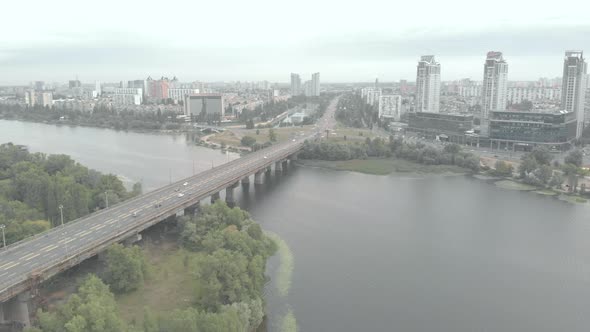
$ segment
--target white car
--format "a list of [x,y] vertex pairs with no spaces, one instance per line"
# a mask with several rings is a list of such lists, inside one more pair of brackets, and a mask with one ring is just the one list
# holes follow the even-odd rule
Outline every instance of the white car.
[[297,139],[293,139],[292,142],[295,142],[296,140]]
[[183,193],[179,193],[178,196],[179,198],[184,196],[184,194]]
[[137,217],[138,214],[137,211],[133,212],[132,215],[133,217]]
[[188,185],[188,182],[184,182],[183,185],[186,186]]
[[267,159],[267,156],[264,156],[264,159]]

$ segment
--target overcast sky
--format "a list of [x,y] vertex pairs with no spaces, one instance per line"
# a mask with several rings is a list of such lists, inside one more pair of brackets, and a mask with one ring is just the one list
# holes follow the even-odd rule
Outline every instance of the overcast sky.
[[318,70],[324,82],[372,81],[377,77],[382,81],[405,79],[414,80],[416,63],[421,54],[435,54],[442,67],[442,80],[450,80],[468,77],[480,80],[485,53],[490,50],[502,51],[509,64],[509,80],[524,80],[560,76],[564,50],[569,49],[585,49],[590,57],[590,1],[574,0],[558,2],[554,0],[518,1],[429,0],[413,1],[373,0],[354,1],[294,0],[290,1],[264,0],[218,1],[188,0],[103,0],[94,2],[75,0],[31,0],[27,1],[2,1],[0,21],[0,84],[26,84],[33,80],[64,81],[78,76],[83,82],[112,81],[175,75],[182,81],[263,80],[287,82],[290,72],[299,72],[305,77]]

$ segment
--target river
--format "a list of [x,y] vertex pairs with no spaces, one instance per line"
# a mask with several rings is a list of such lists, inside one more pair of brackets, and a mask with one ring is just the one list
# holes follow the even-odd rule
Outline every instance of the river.
[[[376,176],[292,166],[286,175],[275,177],[259,189],[251,185],[247,192],[240,192],[238,202],[266,229],[278,234],[289,246],[294,259],[294,266],[289,293],[283,296],[277,291],[274,278],[266,288],[270,331],[281,331],[283,317],[289,312],[300,331],[586,331],[590,323],[590,211],[587,206],[570,204],[552,198],[502,189],[469,177],[425,177],[402,175]],[[29,146],[34,151],[69,154],[89,167],[122,175],[131,182],[142,180],[149,189],[167,183],[171,163],[175,178],[192,174],[192,160],[196,160],[199,170],[209,168],[211,162],[223,162],[227,156],[215,151],[189,145],[183,136],[176,137],[120,132],[104,129],[59,127],[32,123],[0,121],[0,142],[11,141]],[[281,262],[276,256],[269,261],[268,272],[273,278]]]

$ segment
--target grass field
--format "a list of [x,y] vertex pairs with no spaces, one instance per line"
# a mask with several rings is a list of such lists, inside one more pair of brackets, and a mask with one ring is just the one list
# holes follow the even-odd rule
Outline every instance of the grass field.
[[349,171],[378,175],[385,175],[393,173],[419,173],[423,174],[432,173],[436,174],[451,173],[466,173],[469,171],[458,166],[446,165],[424,165],[401,159],[391,158],[371,158],[367,159],[358,159],[343,161],[304,160],[297,161],[305,166],[326,168],[334,170]]
[[533,190],[538,189],[537,187],[509,180],[503,180],[495,182],[495,185],[501,188],[510,190],[529,191]]
[[[262,144],[269,141],[268,128],[263,129],[259,129],[259,135],[255,134],[257,129],[238,129],[224,132],[210,136],[208,140],[215,143],[224,143],[227,145],[240,146],[242,136],[250,136],[256,139],[256,142]],[[291,139],[295,136],[300,136],[303,132],[305,134],[312,130],[314,126],[306,126],[302,127],[290,127],[276,128],[272,129],[276,132],[278,142],[282,142]]]
[[[143,249],[147,260],[151,265],[149,275],[146,279],[142,288],[136,291],[116,297],[121,315],[128,322],[143,322],[143,308],[148,306],[155,314],[190,307],[193,301],[193,291],[194,277],[190,274],[192,261],[199,254],[189,252],[180,248],[173,242],[157,244],[147,245]],[[184,267],[187,260],[189,267]]]

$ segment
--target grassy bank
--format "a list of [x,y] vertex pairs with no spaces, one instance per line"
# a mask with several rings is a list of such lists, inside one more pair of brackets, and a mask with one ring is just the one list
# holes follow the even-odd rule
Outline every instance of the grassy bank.
[[142,288],[138,291],[120,295],[116,297],[120,312],[122,318],[129,322],[143,322],[144,307],[148,307],[153,312],[157,314],[170,312],[175,309],[182,309],[190,307],[193,303],[194,297],[194,277],[190,272],[194,260],[199,254],[190,252],[180,248],[172,240],[161,243],[146,244],[143,249],[145,256],[151,267],[149,275],[146,279]]
[[366,159],[358,159],[342,161],[306,160],[300,160],[297,162],[305,166],[325,168],[342,171],[350,171],[368,174],[381,175],[385,175],[393,173],[418,173],[427,174],[431,173],[435,174],[456,173],[461,174],[471,172],[467,169],[452,165],[425,165],[402,159],[396,158],[370,158]]

